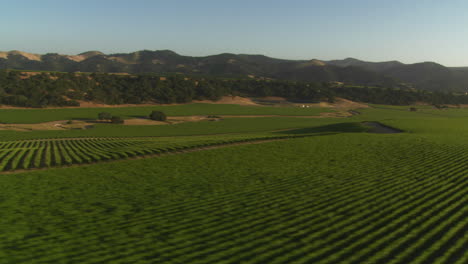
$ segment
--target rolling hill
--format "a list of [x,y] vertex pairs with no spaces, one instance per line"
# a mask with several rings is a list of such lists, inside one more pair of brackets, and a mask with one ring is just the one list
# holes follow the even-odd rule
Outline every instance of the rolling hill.
[[54,53],[49,53],[44,55],[34,54],[18,51],[0,52],[0,69],[76,72],[110,72],[143,73],[201,75],[241,78],[249,77],[301,81],[329,82],[336,81],[354,85],[393,87],[406,87],[436,91],[451,91],[464,92],[468,87],[468,69],[463,67],[457,68],[449,68],[433,62],[427,62],[412,64],[404,64],[398,61],[378,62],[368,62],[350,58],[342,60],[323,61],[314,59],[310,60],[288,60],[272,58],[261,55],[234,54],[228,53],[202,57],[183,56],[169,50],[160,50],[154,51],[144,50],[131,53],[105,54],[98,51],[90,51],[75,55],[62,55]]

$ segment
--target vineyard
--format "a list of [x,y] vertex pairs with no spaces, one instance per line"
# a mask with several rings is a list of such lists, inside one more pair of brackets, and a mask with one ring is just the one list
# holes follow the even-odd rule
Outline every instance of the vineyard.
[[[368,263],[423,264],[430,263],[465,264],[468,260],[467,245],[468,207],[466,149],[461,146],[444,146],[417,137],[351,134],[347,135],[329,135],[175,155],[116,163],[4,176],[0,183],[4,197],[9,197],[3,204],[1,227],[14,223],[20,229],[4,231],[0,249],[8,263],[245,263]],[[28,214],[28,221],[16,220],[23,214]]]
[[[428,111],[414,113],[379,108],[363,110],[361,116],[350,118],[351,123],[338,119],[308,120],[302,125],[279,131],[171,137],[129,137],[50,138],[0,141],[0,169],[5,172],[0,178],[0,264],[23,263],[221,263],[282,264],[286,263],[351,264],[464,264],[468,263],[468,143],[468,125],[460,110],[433,113]],[[365,133],[359,121],[377,120],[387,125],[403,129],[406,133],[392,134]],[[19,170],[58,167],[45,170],[14,172]],[[86,166],[59,167],[93,163]]]
[[6,142],[0,142],[0,171],[11,171],[23,169],[45,168],[72,165],[92,163],[143,156],[186,151],[188,150],[240,143],[245,143],[266,140],[274,140],[285,139],[298,136],[283,136],[263,135],[242,135],[199,137],[165,138],[97,138],[41,140],[12,141]]

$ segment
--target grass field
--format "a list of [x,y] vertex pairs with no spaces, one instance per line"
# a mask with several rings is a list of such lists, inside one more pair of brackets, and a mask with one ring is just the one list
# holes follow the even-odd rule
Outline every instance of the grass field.
[[207,121],[201,122],[192,122],[170,125],[146,126],[148,125],[138,126],[112,125],[110,124],[96,124],[94,129],[82,130],[37,131],[25,132],[10,131],[6,130],[0,131],[0,136],[2,140],[20,140],[33,139],[56,138],[96,137],[145,137],[207,135],[240,133],[265,132],[295,128],[300,128],[313,127],[336,123],[349,122],[354,122],[350,119],[345,118],[339,119],[319,119],[305,118],[283,117],[266,117],[264,118],[227,118],[218,122],[211,122]]
[[[360,109],[361,115],[350,118],[319,119],[285,118],[226,119],[227,123],[215,122],[181,124],[179,135],[177,126],[154,127],[145,132],[121,131],[124,137],[101,139],[16,140],[12,133],[0,145],[2,153],[13,157],[26,156],[32,150],[50,154],[39,155],[41,161],[52,161],[45,167],[65,164],[67,154],[73,164],[80,164],[70,156],[105,157],[115,155],[114,159],[151,154],[155,151],[275,137],[289,137],[284,140],[251,145],[234,145],[221,148],[132,160],[0,175],[0,263],[300,263],[321,263],[468,264],[468,195],[467,177],[468,133],[467,110],[422,111],[412,112],[388,108]],[[375,121],[404,130],[401,134],[372,134],[359,124],[363,121]],[[136,138],[151,130],[161,134],[146,138]],[[28,132],[30,138],[38,138],[38,132]],[[29,164],[24,157],[18,164]],[[115,135],[108,129],[108,137]]]
[[171,116],[206,115],[261,115],[310,116],[317,115],[324,112],[331,112],[332,110],[324,108],[310,108],[288,107],[254,106],[246,106],[223,104],[205,104],[196,103],[190,104],[167,106],[120,107],[116,108],[79,108],[57,109],[0,109],[0,123],[21,123],[25,124],[38,123],[61,120],[83,119],[87,120],[92,119],[96,119],[99,112],[108,112],[114,115],[124,118],[133,118],[146,117],[154,110],[162,111]]

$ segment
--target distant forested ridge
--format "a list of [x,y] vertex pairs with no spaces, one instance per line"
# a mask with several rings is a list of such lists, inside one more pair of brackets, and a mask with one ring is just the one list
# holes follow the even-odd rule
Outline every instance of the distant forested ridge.
[[96,51],[87,52],[76,55],[65,55],[50,53],[44,55],[27,53],[19,51],[0,52],[0,69],[7,69],[41,71],[117,73],[142,74],[148,73],[161,75],[170,74],[180,74],[188,76],[204,76],[238,78],[269,79],[306,82],[342,82],[347,85],[374,86],[393,88],[415,88],[421,90],[451,92],[468,92],[468,67],[452,68],[431,62],[404,64],[398,61],[378,62],[368,62],[350,58],[342,60],[324,61],[314,59],[310,60],[290,60],[278,59],[260,55],[233,54],[227,53],[202,57],[184,56],[169,50],[162,50],[156,51],[144,50],[130,53],[106,54]]
[[324,101],[333,102],[337,96],[361,102],[381,104],[408,105],[417,102],[424,102],[434,104],[468,104],[468,96],[449,93],[432,92],[410,89],[399,89],[370,87],[344,87],[326,82],[307,82],[291,81],[200,77],[177,75],[163,77],[152,75],[121,75],[97,73],[88,74],[66,73],[45,73],[26,75],[22,72],[2,70],[0,74],[0,104],[24,107],[71,106],[79,106],[79,101],[89,101],[108,104],[176,103],[188,103],[194,100],[217,100],[224,96],[233,95],[251,97],[280,96],[292,100],[315,102]]

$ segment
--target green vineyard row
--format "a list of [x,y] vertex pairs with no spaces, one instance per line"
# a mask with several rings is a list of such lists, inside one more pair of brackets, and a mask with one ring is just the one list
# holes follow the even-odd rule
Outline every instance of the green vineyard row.
[[232,135],[230,136],[194,137],[170,138],[94,138],[72,139],[33,140],[19,141],[0,142],[0,172],[66,166],[77,164],[84,164],[142,156],[184,151],[192,149],[209,147],[254,141],[284,139],[299,136],[279,136],[257,135]]
[[[348,149],[361,143],[363,136],[354,141],[349,137],[301,139],[236,149],[219,149],[205,157],[193,156],[186,170],[181,162],[182,157],[171,157],[166,160],[171,166],[152,165],[146,160],[134,161],[139,165],[145,164],[155,169],[146,175],[156,175],[153,181],[140,183],[154,188],[170,183],[163,175],[174,175],[176,166],[184,180],[156,192],[161,195],[180,195],[180,189],[190,191],[180,202],[163,202],[167,197],[155,201],[146,198],[148,193],[141,194],[144,210],[133,210],[143,205],[138,202],[130,210],[120,206],[122,202],[116,195],[99,195],[97,204],[89,202],[84,209],[90,216],[82,217],[83,212],[68,212],[82,220],[65,222],[60,217],[53,226],[53,232],[42,232],[34,236],[0,243],[0,249],[29,253],[14,255],[15,263],[27,263],[32,260],[47,263],[59,263],[67,259],[72,263],[84,263],[91,259],[93,263],[312,263],[326,264],[345,263],[444,264],[467,264],[468,190],[466,152],[464,147],[412,143],[407,139],[395,149],[396,140],[379,143],[380,137],[369,137],[370,147],[354,150],[370,160],[354,159]],[[217,186],[222,188],[224,180],[233,191],[192,199],[185,198],[197,196],[195,191],[208,185],[202,192]],[[344,169],[335,168],[330,172],[325,162],[331,157],[341,162]],[[66,243],[70,232],[80,234],[69,247],[59,248],[60,243]],[[192,168],[190,164],[203,164],[208,158],[214,162],[208,167]],[[141,139],[129,145],[134,147],[140,142],[150,142],[155,139]],[[101,164],[102,168],[99,178],[106,174],[106,164]],[[106,143],[124,145],[119,138]],[[244,170],[236,165],[240,160],[248,168]],[[271,168],[257,167],[267,161]],[[74,142],[74,146],[86,147],[83,142]],[[392,166],[382,166],[382,161],[388,162]],[[316,141],[321,141],[323,147],[318,147]],[[288,163],[280,161],[289,156]],[[242,183],[240,188],[236,188],[236,182]],[[137,197],[139,192],[129,192]],[[253,140],[233,138],[229,140]],[[396,152],[405,154],[396,157]],[[42,252],[53,252],[47,256]],[[268,175],[257,173],[266,171]]]

